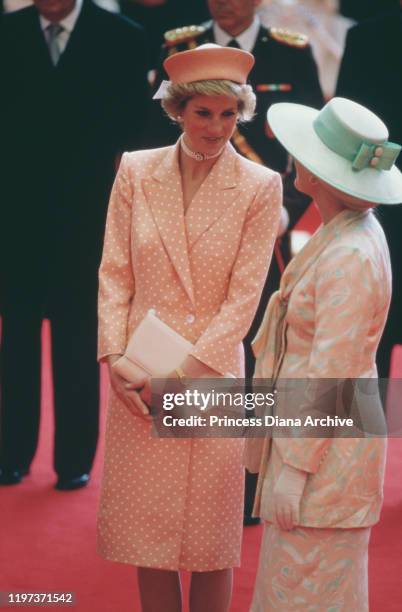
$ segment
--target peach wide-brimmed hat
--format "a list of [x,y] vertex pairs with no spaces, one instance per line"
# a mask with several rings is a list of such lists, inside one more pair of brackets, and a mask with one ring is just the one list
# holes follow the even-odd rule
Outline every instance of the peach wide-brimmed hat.
[[212,43],[208,43],[193,49],[177,53],[168,57],[163,64],[170,80],[162,82],[161,86],[153,97],[154,99],[163,98],[168,85],[173,84],[209,80],[228,80],[240,84],[246,84],[248,75],[255,62],[253,55],[241,49],[229,47],[223,47]]

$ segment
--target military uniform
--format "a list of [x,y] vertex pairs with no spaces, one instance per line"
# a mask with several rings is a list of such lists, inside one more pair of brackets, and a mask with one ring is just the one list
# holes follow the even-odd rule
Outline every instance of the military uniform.
[[121,11],[123,15],[141,25],[146,30],[149,52],[150,68],[155,69],[159,59],[161,44],[162,46],[164,33],[168,28],[172,28],[193,22],[207,20],[209,15],[206,0],[167,0],[163,3],[154,5],[131,0],[119,0]]

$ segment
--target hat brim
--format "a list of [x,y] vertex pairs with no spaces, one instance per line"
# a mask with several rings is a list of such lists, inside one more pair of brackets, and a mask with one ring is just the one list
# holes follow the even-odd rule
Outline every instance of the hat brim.
[[358,171],[353,170],[351,162],[332,151],[320,140],[313,127],[313,122],[319,113],[318,110],[303,105],[288,103],[279,103],[271,106],[267,114],[268,123],[274,134],[290,154],[305,167],[320,179],[337,189],[351,196],[376,204],[398,204],[402,202],[402,173],[394,166],[388,171],[369,168]]
[[172,83],[188,83],[196,81],[211,80],[229,80],[241,84],[246,84],[248,75],[254,64],[255,60],[252,54],[241,49],[227,47],[223,47],[213,44],[209,45],[207,44],[195,48],[170,55],[164,62],[164,67]]

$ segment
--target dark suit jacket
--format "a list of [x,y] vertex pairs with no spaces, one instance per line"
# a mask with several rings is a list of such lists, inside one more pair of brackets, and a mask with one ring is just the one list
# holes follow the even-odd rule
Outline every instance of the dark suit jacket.
[[36,8],[31,7],[2,17],[0,28],[0,77],[3,91],[0,102],[2,133],[0,146],[1,168],[1,287],[4,300],[32,299],[58,287],[82,295],[96,296],[97,270],[100,259],[108,197],[115,173],[117,156],[121,151],[137,148],[148,102],[144,35],[142,29],[128,20],[100,9],[88,0],[84,0],[84,4],[66,48],[55,69],[51,62]]
[[[389,140],[402,144],[402,12],[398,10],[375,20],[364,22],[350,29],[347,36],[345,50],[340,70],[337,87],[337,95],[350,98],[366,106],[380,116],[389,129]],[[390,250],[393,273],[393,293],[390,312],[379,354],[379,376],[386,376],[391,348],[394,343],[402,343],[402,243],[401,238],[402,216],[402,206],[379,206],[378,215],[386,234]],[[402,170],[402,154],[395,164]]]
[[[261,26],[252,52],[255,58],[255,64],[248,79],[257,97],[256,116],[252,122],[238,126],[239,131],[260,158],[263,164],[281,173],[284,181],[284,202],[290,217],[289,230],[295,225],[310,203],[310,199],[296,190],[293,185],[294,173],[287,153],[269,130],[266,119],[266,113],[271,104],[278,102],[294,102],[320,108],[324,102],[319,82],[317,67],[313,58],[310,45],[299,47],[276,40],[272,31],[268,28]],[[247,376],[251,375],[254,363],[249,342],[255,335],[261,322],[270,295],[278,287],[281,274],[279,258],[274,256],[258,309],[245,343]],[[148,146],[159,146],[173,143],[180,133],[176,125],[171,122],[161,110],[158,101],[154,101],[151,113],[152,120],[150,128],[147,132]],[[212,21],[204,32],[194,40],[176,45],[173,49],[164,47],[160,65],[169,53],[186,50],[193,44],[198,45],[214,41]],[[289,244],[289,233],[286,233],[277,247],[280,251],[280,258],[286,264],[290,259]],[[156,86],[166,77],[161,66],[158,72]],[[232,140],[232,144],[236,147],[236,142]],[[273,86],[278,86],[276,92]]]
[[399,5],[399,0],[340,0],[339,6],[340,13],[345,16],[355,20],[360,21],[378,16],[391,10],[396,10]]

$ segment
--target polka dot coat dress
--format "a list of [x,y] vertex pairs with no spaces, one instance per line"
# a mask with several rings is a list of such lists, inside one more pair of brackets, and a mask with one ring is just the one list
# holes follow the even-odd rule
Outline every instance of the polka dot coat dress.
[[[178,144],[172,147],[124,154],[115,182],[109,206],[103,256],[100,271],[99,309],[99,358],[124,351],[129,337],[150,308],[155,309],[157,316],[194,344],[193,356],[219,372],[243,376],[242,340],[251,324],[269,266],[279,221],[281,202],[281,181],[278,174],[242,158],[228,144],[184,213],[178,158]],[[98,550],[107,559],[141,566],[175,570],[210,571],[239,565],[243,507],[242,439],[159,439],[152,436],[149,424],[133,416],[111,389],[108,409],[105,456],[98,522]]]

